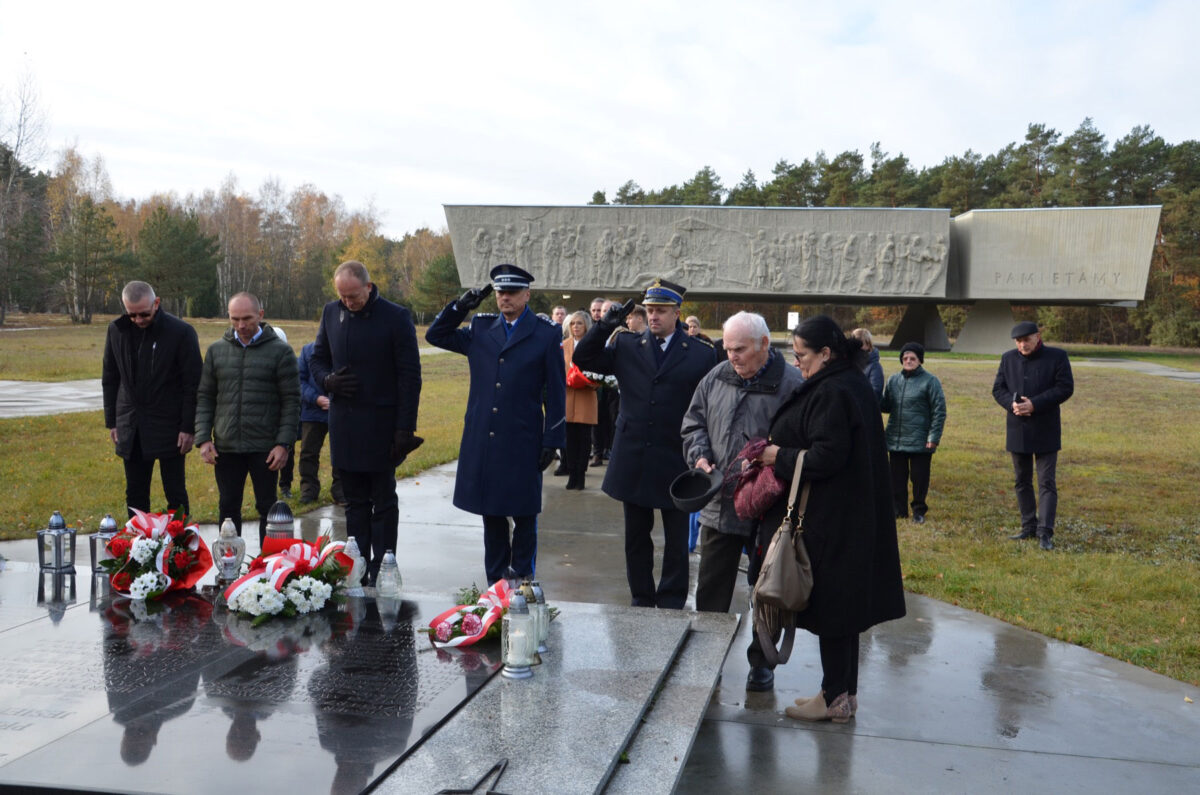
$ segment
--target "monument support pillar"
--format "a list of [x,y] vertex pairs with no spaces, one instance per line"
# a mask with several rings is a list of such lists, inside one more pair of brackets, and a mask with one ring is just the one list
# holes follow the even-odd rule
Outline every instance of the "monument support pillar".
[[974,303],[968,310],[966,319],[953,347],[954,352],[997,354],[1003,353],[1012,348],[1011,331],[1015,322],[1009,302],[1000,300],[985,300]]
[[936,304],[923,302],[909,305],[892,337],[889,349],[897,350],[906,342],[917,342],[923,345],[927,351],[949,351],[951,346]]

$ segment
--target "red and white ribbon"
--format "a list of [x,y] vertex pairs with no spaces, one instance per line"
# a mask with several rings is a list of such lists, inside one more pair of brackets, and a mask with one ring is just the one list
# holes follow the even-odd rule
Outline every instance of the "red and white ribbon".
[[282,592],[288,578],[294,575],[303,576],[320,567],[330,556],[340,553],[346,543],[333,540],[320,549],[315,545],[302,541],[295,541],[281,551],[262,558],[259,565],[252,567],[248,573],[231,584],[224,593],[227,603],[232,603],[243,591],[260,578],[266,578],[275,590]]
[[[439,648],[471,645],[486,636],[490,628],[503,614],[508,607],[512,590],[505,579],[501,579],[482,594],[475,605],[461,605],[448,609],[430,621],[430,627],[435,631],[430,634],[431,641]],[[487,609],[481,619],[481,630],[475,635],[462,635],[440,642],[436,637],[436,628],[445,621],[453,625],[461,622],[465,611],[470,611],[481,606]]]

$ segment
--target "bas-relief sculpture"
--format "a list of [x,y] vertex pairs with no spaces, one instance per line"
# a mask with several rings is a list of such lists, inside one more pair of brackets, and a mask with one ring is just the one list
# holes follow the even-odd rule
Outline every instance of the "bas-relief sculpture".
[[877,298],[944,298],[949,251],[949,212],[940,210],[653,207],[523,207],[447,205],[446,214],[463,284],[483,284],[494,265],[509,261],[535,273],[542,289],[579,289],[634,290],[658,276],[686,285],[691,294],[775,294]]

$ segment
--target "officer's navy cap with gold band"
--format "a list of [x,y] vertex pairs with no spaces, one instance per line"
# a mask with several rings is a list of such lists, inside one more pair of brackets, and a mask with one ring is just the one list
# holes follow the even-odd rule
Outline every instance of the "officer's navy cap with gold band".
[[646,291],[643,304],[647,306],[655,305],[666,306],[680,306],[686,291],[685,287],[660,279],[656,279]]
[[490,273],[493,289],[497,291],[515,291],[529,288],[534,279],[533,275],[521,268],[512,264],[501,264],[491,269]]

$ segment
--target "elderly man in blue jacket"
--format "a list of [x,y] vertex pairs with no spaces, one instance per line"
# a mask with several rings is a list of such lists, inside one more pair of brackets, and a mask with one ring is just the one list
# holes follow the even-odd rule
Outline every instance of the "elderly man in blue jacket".
[[[453,499],[456,508],[483,516],[486,577],[489,583],[531,576],[535,569],[537,542],[537,514],[541,512],[542,471],[553,461],[556,450],[565,446],[565,369],[561,348],[561,326],[537,316],[527,308],[533,275],[512,264],[500,264],[490,271],[491,285],[469,290],[442,310],[426,333],[426,340],[433,345],[468,357],[471,376]],[[459,328],[469,311],[476,308],[494,288],[500,314],[476,313],[467,326]],[[509,516],[513,521],[510,540]]]
[[[1006,449],[1011,453],[1015,477],[1015,489],[1021,516],[1021,532],[1010,537],[1016,541],[1038,537],[1041,549],[1052,550],[1057,501],[1056,473],[1057,455],[1061,447],[1060,405],[1072,396],[1074,387],[1068,355],[1064,350],[1044,345],[1036,323],[1025,321],[1017,324],[1011,332],[1016,348],[1003,354],[993,386],[993,398],[1006,412]],[[1035,498],[1032,482],[1035,466],[1038,480],[1038,492]]]
[[408,310],[381,297],[362,262],[346,261],[335,270],[334,287],[340,299],[325,305],[310,361],[310,377],[330,395],[329,432],[332,467],[339,469],[346,506],[347,533],[354,537],[368,565],[365,584],[373,584],[385,553],[396,548],[399,514],[394,469],[424,441],[415,434],[421,385],[421,372],[415,329]]

